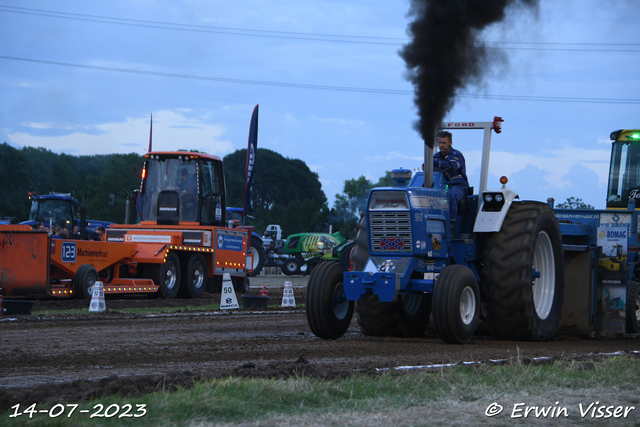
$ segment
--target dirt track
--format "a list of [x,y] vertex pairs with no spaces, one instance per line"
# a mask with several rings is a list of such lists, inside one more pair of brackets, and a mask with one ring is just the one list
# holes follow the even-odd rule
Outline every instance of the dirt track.
[[[197,306],[219,302],[220,294],[208,294],[200,300],[107,299],[107,312],[70,316],[63,315],[0,317],[0,412],[19,402],[49,401],[58,403],[63,399],[76,401],[119,391],[128,396],[152,390],[159,384],[187,385],[195,377],[213,378],[233,374],[251,376],[287,376],[296,371],[312,376],[335,378],[358,372],[376,373],[378,369],[469,362],[494,363],[515,358],[526,360],[582,359],[617,352],[639,356],[640,338],[590,339],[559,335],[553,342],[540,343],[497,341],[481,331],[467,345],[448,345],[439,340],[433,329],[428,327],[426,337],[421,339],[373,338],[360,334],[355,319],[344,338],[333,341],[320,340],[310,332],[303,307],[306,277],[253,277],[251,293],[256,294],[261,286],[269,284],[272,308],[262,311],[244,310],[239,296],[241,309],[223,312],[198,310]],[[182,306],[192,306],[177,313],[148,316],[125,314],[120,309],[133,306]],[[37,301],[34,311],[71,307],[89,307],[85,301]],[[284,280],[291,280],[295,291],[297,308],[280,308]]]

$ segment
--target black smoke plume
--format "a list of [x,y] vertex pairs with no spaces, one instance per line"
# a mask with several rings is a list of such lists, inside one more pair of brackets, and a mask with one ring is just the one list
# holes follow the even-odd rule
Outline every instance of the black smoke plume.
[[411,0],[409,16],[414,18],[407,31],[413,40],[399,52],[407,66],[407,79],[414,84],[415,92],[415,103],[418,109],[419,119],[414,126],[428,145],[433,148],[436,127],[444,118],[454,105],[456,92],[470,84],[479,84],[482,80],[483,75],[493,61],[505,58],[497,50],[488,48],[477,36],[490,24],[501,21],[505,16],[505,9],[509,6],[522,6],[537,8],[538,0]]

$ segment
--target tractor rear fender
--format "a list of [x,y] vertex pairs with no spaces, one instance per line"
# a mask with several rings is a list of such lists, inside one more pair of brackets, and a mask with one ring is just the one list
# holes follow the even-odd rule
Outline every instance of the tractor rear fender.
[[512,203],[518,196],[516,192],[510,189],[504,188],[497,190],[488,190],[483,192],[480,198],[480,204],[474,226],[473,232],[497,232],[501,229],[503,222]]

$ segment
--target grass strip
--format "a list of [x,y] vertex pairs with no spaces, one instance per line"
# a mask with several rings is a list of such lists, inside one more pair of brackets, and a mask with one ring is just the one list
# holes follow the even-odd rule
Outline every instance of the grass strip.
[[[343,380],[324,380],[295,376],[285,380],[239,378],[235,377],[195,383],[193,387],[172,392],[160,392],[133,398],[111,397],[79,406],[94,411],[95,404],[123,408],[125,404],[145,405],[146,414],[138,418],[94,418],[76,413],[69,418],[42,416],[10,418],[11,411],[0,416],[0,426],[105,426],[109,425],[162,426],[274,425],[283,426],[348,425],[511,425],[516,421],[538,425],[592,425],[595,420],[605,426],[608,419],[613,426],[640,425],[640,396],[637,391],[640,380],[640,360],[630,357],[614,357],[600,361],[566,361],[544,364],[524,364],[516,362],[499,366],[457,367],[428,372],[423,371],[399,374],[388,372],[377,376],[355,375]],[[598,406],[630,407],[626,416],[598,416]],[[485,414],[494,403],[504,408],[500,414],[490,417]],[[533,408],[524,418],[524,410],[529,407]]]

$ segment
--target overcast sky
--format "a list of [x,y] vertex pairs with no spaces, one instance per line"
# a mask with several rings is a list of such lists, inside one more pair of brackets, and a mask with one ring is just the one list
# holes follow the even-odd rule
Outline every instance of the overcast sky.
[[[301,0],[169,1],[137,0],[98,2],[74,1],[0,0],[0,140],[15,147],[32,146],[75,155],[144,152],[148,149],[149,117],[153,113],[153,149],[158,150],[195,149],[221,156],[246,147],[252,109],[260,104],[258,146],[304,161],[319,177],[331,207],[345,180],[363,175],[375,182],[388,170],[400,167],[417,170],[423,162],[423,143],[412,125],[417,119],[412,86],[404,79],[405,65],[398,52],[407,41],[408,0]],[[640,127],[640,55],[639,0],[541,0],[537,11],[509,11],[505,20],[489,28],[481,38],[505,53],[509,61],[488,69],[482,85],[464,88],[445,121],[491,121],[495,115],[504,117],[503,132],[493,136],[488,187],[499,187],[498,177],[507,175],[521,199],[543,200],[553,196],[558,204],[573,195],[598,208],[604,208],[611,146],[609,135],[613,130]],[[455,132],[453,145],[465,154],[471,185],[479,188],[482,131]]]

